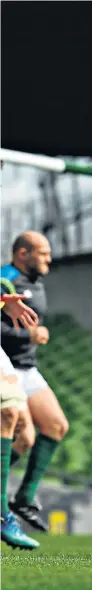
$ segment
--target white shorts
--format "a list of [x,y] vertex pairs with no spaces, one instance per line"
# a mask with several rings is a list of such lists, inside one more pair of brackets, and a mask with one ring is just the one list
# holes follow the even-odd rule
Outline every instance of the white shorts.
[[[12,406],[16,406],[18,410],[22,410],[26,408],[26,395],[24,391],[22,389],[20,385],[19,380],[17,377],[16,371],[13,366],[9,358],[4,351],[0,345],[0,398],[0,405],[1,409],[6,409]],[[14,384],[7,379],[12,375],[16,377]]]
[[0,368],[3,373],[7,376],[10,375],[16,375],[16,372],[9,358],[6,354],[4,350],[3,350],[1,346],[0,347]]
[[40,391],[48,388],[48,385],[46,381],[42,375],[40,373],[36,367],[34,367],[29,369],[23,370],[17,369],[16,372],[21,385],[25,392],[27,396],[27,398],[31,397],[34,394]]

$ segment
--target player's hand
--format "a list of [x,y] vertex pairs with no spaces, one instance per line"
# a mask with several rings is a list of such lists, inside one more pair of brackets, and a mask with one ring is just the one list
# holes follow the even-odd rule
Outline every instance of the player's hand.
[[3,295],[3,301],[5,302],[4,311],[12,320],[13,323],[16,329],[19,330],[20,328],[18,322],[18,320],[21,321],[22,325],[28,330],[29,330],[30,326],[37,326],[38,324],[38,317],[34,310],[27,306],[22,300],[26,299],[26,296],[18,294],[7,294]]
[[30,331],[31,341],[37,344],[47,344],[49,340],[49,332],[47,328],[43,326],[38,326],[35,328],[30,328]]

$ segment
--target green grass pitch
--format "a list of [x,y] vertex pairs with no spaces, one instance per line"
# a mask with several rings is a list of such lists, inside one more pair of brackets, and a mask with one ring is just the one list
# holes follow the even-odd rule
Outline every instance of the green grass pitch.
[[49,534],[47,535],[40,534],[40,535],[34,535],[35,538],[39,539],[41,544],[39,549],[31,552],[25,550],[21,551],[17,549],[13,550],[2,543],[2,566],[1,570],[2,574],[2,579],[1,586],[2,590],[79,590],[92,590],[92,536],[53,536]]

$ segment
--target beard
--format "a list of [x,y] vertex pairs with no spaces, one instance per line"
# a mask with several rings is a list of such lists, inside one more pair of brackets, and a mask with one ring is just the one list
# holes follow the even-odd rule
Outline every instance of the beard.
[[39,274],[39,273],[35,267],[31,267],[31,264],[28,268],[28,275],[30,282],[34,283],[36,281],[37,277]]

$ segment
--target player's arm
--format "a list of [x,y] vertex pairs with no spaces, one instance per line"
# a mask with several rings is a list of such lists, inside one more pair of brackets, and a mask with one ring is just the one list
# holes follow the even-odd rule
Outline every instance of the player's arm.
[[20,295],[15,293],[13,294],[3,294],[1,297],[1,306],[2,308],[4,303],[4,306],[3,311],[11,318],[14,325],[17,330],[19,330],[19,326],[18,321],[18,319],[27,330],[31,327],[29,326],[34,326],[38,324],[38,317],[36,313],[31,308],[26,305],[25,304],[23,300],[27,298],[23,296],[25,295]]
[[49,340],[49,332],[47,328],[43,326],[36,326],[34,327],[29,327],[29,329],[28,329],[31,342],[38,344],[47,344]]
[[[49,333],[47,329],[43,326],[38,326],[38,319],[37,315],[31,308],[24,304],[23,305],[23,301],[19,301],[15,302],[21,307],[20,311],[18,308],[18,312],[15,316],[15,313],[11,314],[11,309],[9,309],[9,305],[6,309],[2,310],[2,312],[5,317],[5,313],[3,313],[5,310],[7,315],[9,315],[13,322],[14,326],[14,327],[11,328],[4,320],[3,316],[2,328],[2,340],[3,342],[3,337],[7,339],[10,335],[13,339],[17,327],[17,334],[19,334],[20,339],[22,336],[22,342],[25,341],[26,336],[28,331],[29,335],[30,341],[37,344],[45,344],[48,342],[49,338]],[[19,319],[23,325],[24,329],[24,331],[20,328],[18,332],[18,324],[17,319]],[[19,297],[20,299],[24,299],[24,295],[20,296],[21,290],[21,284],[20,286],[18,282],[18,286],[19,292],[20,290]],[[3,299],[5,300],[6,297],[6,303],[8,304],[8,298],[7,300],[8,296],[10,302],[10,295],[4,295]],[[28,315],[30,315],[31,313],[32,317],[30,321]],[[13,294],[13,302],[15,298],[15,294]],[[22,310],[22,305],[25,309],[26,310]],[[33,313],[34,315],[34,321],[32,321],[33,317]],[[11,302],[12,300],[12,294],[11,296]]]

